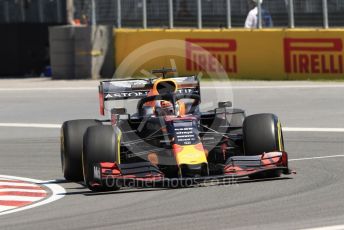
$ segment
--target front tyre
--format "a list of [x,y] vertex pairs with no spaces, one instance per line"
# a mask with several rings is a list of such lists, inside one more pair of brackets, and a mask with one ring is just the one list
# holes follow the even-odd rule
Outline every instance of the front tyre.
[[[284,143],[283,138],[282,127],[280,122],[277,116],[273,114],[255,114],[245,118],[243,126],[243,137],[244,153],[249,156],[258,155],[265,153],[277,151],[284,151]],[[266,178],[279,177],[281,174],[280,170],[268,173],[260,174],[250,177],[255,179],[258,178]]]
[[84,136],[83,149],[83,166],[84,180],[86,185],[90,190],[97,191],[102,191],[115,190],[119,188],[116,183],[112,179],[111,183],[100,186],[93,186],[92,182],[94,177],[94,166],[96,163],[107,162],[115,162],[119,163],[120,155],[119,157],[120,145],[120,132],[116,127],[116,133],[112,126],[99,126],[88,128]]
[[279,120],[276,115],[272,114],[255,114],[245,118],[243,126],[243,137],[244,149],[245,155],[259,155],[263,153],[271,152],[276,151],[284,151],[284,146],[282,130]]

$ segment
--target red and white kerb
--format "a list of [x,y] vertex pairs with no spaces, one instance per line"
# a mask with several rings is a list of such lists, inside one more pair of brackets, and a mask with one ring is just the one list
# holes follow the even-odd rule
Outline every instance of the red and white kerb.
[[37,184],[25,181],[18,180],[5,178],[0,177],[0,213],[6,211],[22,207],[33,204],[42,200],[49,196],[49,193],[44,187]]

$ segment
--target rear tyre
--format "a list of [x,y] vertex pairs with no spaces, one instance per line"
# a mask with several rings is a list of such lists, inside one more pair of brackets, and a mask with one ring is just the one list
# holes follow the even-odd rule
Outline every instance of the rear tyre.
[[71,181],[83,181],[82,160],[82,155],[83,137],[88,127],[101,125],[100,121],[86,119],[84,120],[73,120],[64,122],[61,129],[60,147],[61,151],[61,159],[62,169],[65,179]]
[[107,183],[102,186],[95,186],[91,183],[94,177],[94,164],[102,162],[119,162],[120,140],[120,135],[119,130],[114,131],[113,126],[95,126],[87,129],[87,130],[84,136],[83,149],[83,164],[84,180],[86,185],[90,190],[95,191],[106,191],[119,189],[115,181],[112,180],[111,183]]
[[[243,139],[244,151],[245,155],[251,156],[256,155],[260,155],[264,153],[276,151],[284,151],[284,145],[282,129],[281,124],[277,116],[273,114],[255,114],[257,115],[252,115],[245,118],[243,126]],[[275,171],[262,174],[258,174],[250,177],[255,179],[262,178],[266,178],[279,177],[282,173],[278,171]]]

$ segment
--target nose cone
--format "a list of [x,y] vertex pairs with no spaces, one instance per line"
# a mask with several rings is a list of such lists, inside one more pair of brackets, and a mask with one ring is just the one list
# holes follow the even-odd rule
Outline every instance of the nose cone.
[[180,170],[182,178],[183,177],[196,177],[207,176],[209,175],[208,170],[208,165],[205,163],[201,163],[203,164],[186,164],[180,165]]
[[204,149],[199,147],[199,145],[203,145],[200,143],[196,145],[183,145],[183,146],[175,144],[173,146],[173,151],[178,165],[186,164],[187,165],[194,165],[198,164],[207,163],[206,153],[205,153]]

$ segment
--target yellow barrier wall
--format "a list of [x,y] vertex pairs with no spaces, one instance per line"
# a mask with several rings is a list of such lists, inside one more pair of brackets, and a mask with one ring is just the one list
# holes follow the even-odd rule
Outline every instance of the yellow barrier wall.
[[[344,79],[344,50],[343,46],[344,36],[344,29],[317,30],[313,29],[274,29],[254,30],[236,29],[226,30],[218,29],[214,30],[180,29],[173,30],[153,29],[149,30],[121,29],[115,29],[115,39],[116,67],[120,67],[119,76],[143,73],[155,68],[176,66],[180,75],[189,74],[196,74],[201,70],[208,75],[219,70],[218,65],[214,62],[214,58],[220,63],[231,78],[272,79]],[[124,64],[127,68],[122,68]]]

